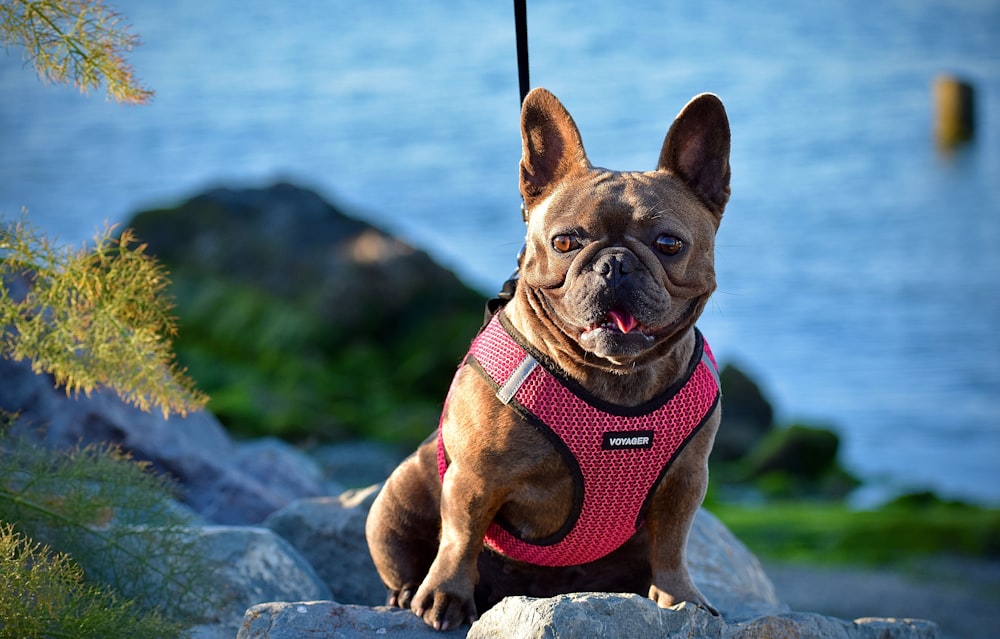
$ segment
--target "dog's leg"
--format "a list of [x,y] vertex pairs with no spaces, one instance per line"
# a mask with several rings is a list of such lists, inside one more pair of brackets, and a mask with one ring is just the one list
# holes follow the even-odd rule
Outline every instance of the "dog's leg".
[[406,460],[392,473],[371,507],[366,523],[366,536],[371,555],[381,579],[388,589],[388,605],[409,608],[414,593],[426,574],[436,554],[440,524],[438,516],[439,482],[428,482],[418,456],[430,454],[422,450]]
[[718,616],[718,611],[712,606],[691,580],[686,561],[686,544],[691,525],[707,491],[708,479],[707,459],[719,421],[718,409],[711,423],[706,424],[676,460],[655,494],[647,518],[652,583],[648,596],[664,608],[686,601],[698,604]]
[[449,468],[443,481],[441,505],[442,522],[440,543],[436,557],[425,579],[411,602],[411,609],[429,625],[442,631],[475,621],[477,614],[474,598],[474,589],[478,579],[477,560],[483,548],[483,538],[490,522],[499,508],[499,500],[494,486],[472,468],[455,461]]

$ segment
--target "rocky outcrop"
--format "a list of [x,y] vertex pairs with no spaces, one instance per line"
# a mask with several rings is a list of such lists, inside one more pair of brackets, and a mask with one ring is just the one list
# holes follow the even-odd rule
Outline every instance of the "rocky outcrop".
[[350,216],[312,191],[284,183],[261,189],[211,189],[173,207],[139,212],[127,224],[170,271],[180,330],[174,344],[179,362],[212,399],[208,407],[231,431],[242,436],[274,435],[293,440],[375,439],[416,444],[436,425],[441,402],[456,366],[479,325],[485,299],[420,250],[370,224]]
[[712,615],[698,606],[683,603],[670,609],[660,609],[650,599],[636,595],[603,593],[577,593],[545,599],[508,597],[474,623],[443,634],[432,630],[410,612],[393,609],[343,605],[332,602],[281,602],[261,604],[249,609],[236,639],[301,639],[314,636],[330,636],[347,639],[386,635],[406,639],[428,639],[432,637],[462,639],[590,639],[596,637],[604,639],[685,639],[695,637],[699,639],[906,639],[936,639],[939,631],[934,623],[922,620],[866,619],[847,621],[810,613],[789,613],[766,615],[743,621],[733,621]]
[[713,462],[734,462],[746,456],[754,447],[773,427],[774,410],[771,404],[755,381],[740,368],[732,364],[726,364],[720,372],[720,379],[724,400],[723,420],[715,440],[711,456]]
[[[715,639],[815,638],[846,639],[932,639],[938,635],[935,623],[917,620],[861,619],[852,622],[809,613],[790,612],[777,598],[771,584],[756,558],[712,515],[702,509],[696,518],[687,549],[693,580],[722,613],[721,618],[688,603],[663,611],[645,596],[604,593],[579,593],[544,599],[510,597],[482,615],[476,623],[449,632],[442,636],[483,639],[534,638],[647,637],[661,639],[700,637]],[[269,602],[248,609],[238,639],[299,639],[312,636],[362,637],[383,635],[419,638],[441,636],[409,612],[379,606],[384,592],[361,540],[365,516],[378,487],[349,492],[340,499],[312,499],[300,501],[271,516],[265,524],[285,536],[314,564],[333,593],[342,593],[344,602]]]
[[360,490],[350,490],[337,497],[325,497],[300,500],[273,514],[263,524],[285,539],[315,567],[319,576],[332,592],[333,599],[343,604],[380,605],[385,603],[386,591],[377,574],[367,548],[364,532],[365,521],[369,509],[380,487],[376,485]]
[[205,639],[231,639],[236,633],[246,610],[261,600],[321,600],[330,598],[330,591],[316,574],[311,565],[283,539],[266,528],[249,527],[207,526],[192,529],[190,533],[201,552],[203,562],[212,569],[207,578],[210,582],[206,590],[211,595],[202,600],[189,602],[188,609],[189,618],[196,622],[191,635]]
[[329,601],[308,602],[276,602],[260,604],[248,610],[238,634],[237,639],[303,639],[311,637],[335,637],[339,639],[366,639],[384,636],[394,639],[441,639],[445,637],[461,637],[465,633],[462,629],[444,635],[428,626],[420,619],[411,613],[397,608],[344,605]]
[[827,638],[832,639],[931,639],[937,636],[936,625],[927,621],[864,619],[850,622],[808,613],[767,614],[743,622],[715,616],[704,609],[686,602],[665,611],[647,598],[641,596],[603,593],[578,593],[546,599],[508,598],[482,616],[468,631],[467,639],[498,639],[509,637],[528,639],[571,639],[600,636],[605,639],[630,639],[636,637],[663,639],[694,637],[709,639]]

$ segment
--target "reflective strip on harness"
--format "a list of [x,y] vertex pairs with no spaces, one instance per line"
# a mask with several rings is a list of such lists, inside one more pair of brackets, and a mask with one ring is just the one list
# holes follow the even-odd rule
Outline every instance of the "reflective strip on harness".
[[496,394],[497,398],[505,405],[509,404],[533,370],[538,366],[538,362],[529,354],[525,353],[525,357],[513,372],[507,380],[499,389]]

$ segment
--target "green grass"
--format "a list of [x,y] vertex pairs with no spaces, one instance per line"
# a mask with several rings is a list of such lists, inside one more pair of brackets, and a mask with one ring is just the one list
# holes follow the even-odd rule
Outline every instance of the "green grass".
[[874,511],[854,511],[839,503],[799,501],[771,503],[760,508],[720,503],[707,504],[708,509],[721,519],[742,542],[761,558],[801,563],[901,566],[917,558],[938,555],[1000,558],[1000,510],[979,508],[963,504],[942,502],[929,495],[901,499]]

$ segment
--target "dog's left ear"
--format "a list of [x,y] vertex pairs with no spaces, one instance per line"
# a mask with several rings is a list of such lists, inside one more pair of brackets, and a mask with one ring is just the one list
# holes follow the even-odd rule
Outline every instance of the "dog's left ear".
[[717,96],[707,93],[696,96],[682,109],[667,133],[659,158],[658,169],[671,171],[682,179],[714,214],[721,217],[730,195],[730,128],[724,106]]

